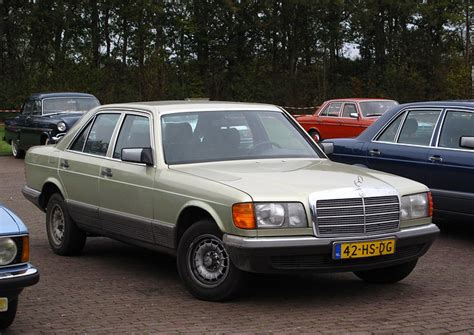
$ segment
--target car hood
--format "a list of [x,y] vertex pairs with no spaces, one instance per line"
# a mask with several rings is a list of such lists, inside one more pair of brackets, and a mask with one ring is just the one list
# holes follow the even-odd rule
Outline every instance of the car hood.
[[4,207],[0,206],[0,236],[5,235],[24,233],[26,232],[26,228],[20,219],[12,212]]
[[426,186],[404,178],[368,169],[355,167],[332,162],[326,159],[298,159],[278,160],[273,159],[269,160],[209,163],[175,166],[171,168],[190,174],[222,183],[240,190],[250,195],[254,201],[286,201],[296,198],[304,199],[313,194],[319,194],[323,197],[329,194],[347,195],[362,191],[366,194],[406,194],[427,191]]
[[55,119],[64,121],[66,124],[71,125],[78,121],[84,114],[85,113],[79,112],[75,113],[71,113],[63,114],[52,115],[51,118],[51,119]]

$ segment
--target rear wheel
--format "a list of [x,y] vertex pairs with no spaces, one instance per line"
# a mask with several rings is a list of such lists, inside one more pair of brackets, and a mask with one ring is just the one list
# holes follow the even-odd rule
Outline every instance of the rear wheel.
[[309,134],[317,144],[319,142],[322,140],[318,131],[314,130],[310,130],[309,133]]
[[77,226],[70,216],[69,214],[63,198],[59,193],[55,193],[50,198],[48,202],[47,209],[46,218],[47,234],[50,246],[55,253],[59,255],[75,255],[80,254],[84,247],[86,240],[86,234],[81,230]]
[[11,142],[11,146],[12,154],[14,157],[19,159],[24,157],[26,151],[19,149],[19,140],[12,140]]
[[8,310],[4,312],[0,312],[0,329],[5,329],[11,325],[14,320],[16,314],[18,302],[18,298],[14,299],[16,300],[11,300],[9,301]]
[[402,280],[408,276],[413,270],[417,264],[417,260],[406,263],[389,267],[371,270],[359,271],[354,272],[356,276],[365,281],[371,283],[384,284],[388,284],[397,282]]
[[214,222],[210,220],[201,220],[192,225],[183,235],[179,243],[177,257],[177,263],[180,276],[189,292],[199,299],[209,301],[223,301],[232,298],[239,290],[245,274],[234,266],[222,241],[222,235]]

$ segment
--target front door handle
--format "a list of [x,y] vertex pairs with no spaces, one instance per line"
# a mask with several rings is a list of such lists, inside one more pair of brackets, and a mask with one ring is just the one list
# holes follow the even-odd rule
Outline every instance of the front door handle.
[[429,158],[429,159],[431,162],[440,163],[443,161],[442,157],[438,156],[440,155],[435,155],[430,157]]
[[369,155],[371,156],[375,156],[377,157],[381,155],[381,152],[377,149],[373,149],[369,151]]
[[61,160],[60,163],[60,167],[65,168],[65,169],[69,168],[69,164],[68,160]]
[[101,171],[101,175],[105,177],[112,177],[113,175],[112,170],[109,168],[103,168]]

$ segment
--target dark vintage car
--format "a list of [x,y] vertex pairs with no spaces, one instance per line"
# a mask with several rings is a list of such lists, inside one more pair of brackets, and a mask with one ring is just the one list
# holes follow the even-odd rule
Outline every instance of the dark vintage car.
[[467,219],[472,221],[474,214],[474,102],[424,102],[401,105],[385,114],[362,134],[354,139],[332,139],[324,142],[334,144],[333,152],[330,156],[331,160],[351,164],[355,164],[400,175],[423,183],[431,188],[435,206],[435,219]]
[[41,93],[31,95],[24,103],[18,116],[5,120],[5,136],[4,140],[11,145],[13,157],[22,158],[29,147],[36,145],[54,143],[70,129],[85,112],[100,104],[97,98],[91,94],[79,93]]
[[346,99],[335,99],[326,101],[316,110],[314,114],[297,116],[296,119],[311,136],[316,142],[325,139],[344,137],[354,137],[358,135],[374,122],[384,113],[388,110],[398,105],[398,101],[383,99],[355,98],[348,98]]
[[12,212],[0,204],[0,330],[8,327],[13,321],[16,314],[18,303],[18,297],[24,288],[36,284],[39,279],[39,271],[29,263],[29,237],[27,229],[21,220]]

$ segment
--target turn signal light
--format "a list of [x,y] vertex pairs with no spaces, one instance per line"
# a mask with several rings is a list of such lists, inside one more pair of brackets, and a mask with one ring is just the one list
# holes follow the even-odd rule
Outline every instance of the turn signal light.
[[430,192],[428,192],[428,216],[432,217],[433,215],[433,207],[434,209],[433,202],[432,193]]
[[234,225],[238,228],[245,229],[255,229],[256,227],[254,209],[253,203],[237,203],[232,206],[232,213]]
[[30,252],[29,245],[29,236],[23,236],[22,239],[22,255],[21,262],[24,263],[29,261],[29,256]]

